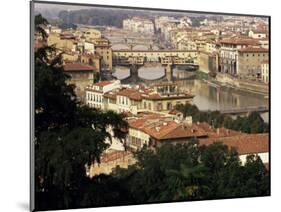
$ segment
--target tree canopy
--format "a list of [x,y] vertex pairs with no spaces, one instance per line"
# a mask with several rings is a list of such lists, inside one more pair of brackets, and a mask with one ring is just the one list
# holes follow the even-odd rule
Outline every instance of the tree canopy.
[[207,112],[199,110],[196,105],[186,104],[185,105],[181,104],[182,105],[177,105],[176,109],[183,113],[184,117],[188,116],[192,116],[192,118],[195,122],[199,121],[200,122],[206,122],[215,128],[222,127],[224,127],[230,129],[247,133],[265,133],[269,131],[269,127],[267,123],[265,123],[263,119],[261,117],[258,112],[253,112],[248,115],[243,117],[239,116],[235,119],[231,118],[230,116],[226,115],[223,114],[218,111],[207,111]]
[[242,164],[235,149],[230,149],[221,143],[216,142],[208,146],[199,146],[195,140],[183,145],[181,144],[174,145],[170,144],[165,144],[154,151],[147,148],[140,150],[136,155],[138,162],[126,171],[118,167],[113,174],[126,182],[125,186],[132,196],[134,203],[161,202],[173,201],[210,199],[240,197],[269,195],[269,176],[268,171],[258,156],[254,155],[248,156],[245,164]]
[[[66,81],[71,77],[64,73],[61,54],[57,53],[55,47],[46,45],[35,50],[35,123],[35,136],[34,140],[35,154],[36,207],[38,209],[48,209],[71,208],[79,207],[84,197],[79,191],[83,190],[86,183],[93,184],[86,176],[86,172],[85,165],[93,163],[95,161],[99,162],[99,159],[102,153],[108,146],[105,142],[106,138],[111,139],[111,135],[107,130],[110,125],[113,131],[113,135],[122,141],[125,135],[125,131],[127,124],[123,116],[110,111],[106,112],[84,106],[78,101],[74,91],[75,85],[70,84]],[[48,23],[41,15],[35,16],[35,28],[37,33],[46,39],[43,27]]]

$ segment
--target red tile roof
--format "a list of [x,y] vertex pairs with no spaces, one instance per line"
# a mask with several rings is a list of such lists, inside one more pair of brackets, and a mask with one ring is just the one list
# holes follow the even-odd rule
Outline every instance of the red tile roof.
[[94,84],[94,86],[99,86],[103,87],[107,85],[111,84],[115,81],[105,80],[107,81],[101,81]]
[[103,96],[110,99],[116,99],[116,93],[109,91],[111,92],[104,93],[104,95]]
[[252,53],[255,52],[253,53],[257,52],[261,52],[265,53],[268,52],[268,49],[264,48],[257,48],[251,47],[248,47],[240,49],[237,51],[242,52],[247,52]]
[[142,99],[142,95],[138,90],[130,88],[124,88],[126,89],[122,89],[116,93],[116,95],[125,96],[133,100],[140,100]]
[[160,140],[177,139],[182,138],[205,137],[207,136],[207,133],[201,128],[198,125],[194,124],[189,125],[185,123],[179,123],[170,118],[165,117],[158,114],[153,115],[141,118],[131,119],[128,120],[129,125],[130,127],[141,131],[160,141]]
[[220,41],[221,44],[228,44],[243,45],[257,45],[258,43],[255,39],[237,38],[226,38]]
[[200,139],[200,145],[209,145],[215,142],[216,141],[221,142],[227,146],[236,148],[239,155],[251,154],[260,153],[264,153],[269,152],[269,135],[268,133],[265,133],[261,134],[244,134],[227,137],[213,138],[204,139]]
[[62,67],[64,67],[64,71],[71,71],[69,72],[74,71],[93,71],[94,68],[92,68],[94,67],[86,64],[78,63],[67,63]]

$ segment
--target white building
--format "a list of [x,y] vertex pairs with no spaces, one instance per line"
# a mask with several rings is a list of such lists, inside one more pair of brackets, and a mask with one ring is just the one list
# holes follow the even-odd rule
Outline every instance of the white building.
[[121,87],[121,85],[120,80],[114,80],[110,81],[101,81],[92,85],[86,87],[86,104],[90,107],[102,109],[104,109],[103,98],[103,94],[110,91]]
[[256,39],[266,38],[267,36],[267,32],[264,30],[250,30],[248,36],[253,38]]
[[269,83],[269,65],[268,60],[265,60],[261,65],[261,77],[263,82],[265,83]]
[[130,19],[127,19],[123,20],[123,29],[138,33],[150,34],[154,34],[154,25],[152,21],[151,20],[140,17],[134,17]]
[[90,53],[94,54],[95,53],[95,49],[94,44],[93,42],[85,41],[84,44],[84,50],[86,53]]
[[184,39],[180,39],[177,43],[177,49],[181,50],[185,50],[190,51],[188,50],[194,51],[192,50],[197,50],[197,46],[195,42],[187,38],[182,38]]

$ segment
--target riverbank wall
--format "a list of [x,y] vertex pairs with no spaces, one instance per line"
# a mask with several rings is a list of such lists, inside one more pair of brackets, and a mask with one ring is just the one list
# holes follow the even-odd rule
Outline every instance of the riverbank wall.
[[269,88],[268,84],[248,80],[240,79],[233,77],[227,74],[217,73],[215,80],[218,83],[225,86],[231,87],[242,90],[260,94],[267,95],[269,94]]

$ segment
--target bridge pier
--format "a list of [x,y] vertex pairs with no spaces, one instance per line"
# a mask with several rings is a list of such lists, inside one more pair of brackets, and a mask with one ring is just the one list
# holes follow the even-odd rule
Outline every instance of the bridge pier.
[[122,80],[121,81],[125,83],[129,83],[127,82],[133,83],[142,82],[142,78],[141,80],[138,75],[138,70],[140,67],[140,65],[132,64],[129,66],[130,76]]
[[173,79],[173,69],[172,71],[173,67],[172,66],[174,65],[171,64],[167,64],[165,68],[165,74],[166,78],[168,81],[172,81]]

